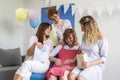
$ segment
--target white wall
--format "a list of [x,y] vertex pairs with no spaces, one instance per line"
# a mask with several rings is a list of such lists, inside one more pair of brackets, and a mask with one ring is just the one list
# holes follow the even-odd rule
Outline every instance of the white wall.
[[9,0],[11,1],[5,0],[0,0],[0,48],[9,49],[7,48],[12,48],[21,47],[22,49],[23,44],[22,46],[23,40],[23,29],[21,28],[23,24],[23,23],[18,22],[15,17],[15,11],[18,7],[22,7],[23,6],[23,2],[19,0]]
[[[37,30],[37,28],[33,29],[29,24],[29,20],[27,19],[25,22],[23,29],[23,35],[24,33],[23,38],[23,42],[24,40],[23,45],[24,43],[23,48],[23,54],[26,54],[26,50],[28,46],[29,43],[28,42],[31,35],[35,35]],[[32,0],[24,0],[23,4],[24,6],[24,8],[29,9],[35,9],[37,12],[39,16],[38,16],[40,20],[41,15],[40,17],[41,13],[41,7],[44,6],[45,3],[44,0],[34,0],[36,1]]]
[[[40,11],[41,7],[43,7],[45,3],[44,0],[23,0],[23,2],[18,0],[10,0],[12,1],[2,0],[4,1],[0,1],[0,10],[2,10],[0,13],[0,48],[10,48],[18,46],[22,47],[22,54],[25,54],[27,45],[28,45],[28,40],[31,35],[35,35],[37,29],[32,29],[29,24],[29,21],[27,20],[21,23],[15,19],[15,15],[14,15],[16,8],[18,8],[24,5],[24,8],[28,8],[29,9],[33,8],[37,10],[39,14],[39,19],[40,17]],[[103,34],[105,35],[108,40],[109,44],[109,58],[107,64],[106,62],[106,67],[104,72],[103,75],[103,80],[120,80],[120,75],[119,77],[120,72],[120,68],[119,70],[120,64],[119,60],[120,56],[119,44],[120,39],[119,35],[120,33],[119,28],[120,30],[120,11],[116,5],[115,7],[111,16],[109,16],[107,11],[104,10],[99,18],[97,15],[98,14],[95,14],[93,15],[97,21],[100,29]],[[68,0],[51,0],[53,5],[65,3],[66,4],[73,3],[73,1],[77,5],[83,9],[88,7],[92,7],[101,6],[106,7],[111,5],[115,5],[117,4],[115,3],[120,3],[120,0]],[[81,16],[78,15],[80,14],[75,14],[75,29],[77,33],[78,31],[77,35],[79,36],[79,41],[81,41],[81,37],[80,39],[81,34],[79,24],[78,22]],[[21,26],[23,27],[20,27]]]

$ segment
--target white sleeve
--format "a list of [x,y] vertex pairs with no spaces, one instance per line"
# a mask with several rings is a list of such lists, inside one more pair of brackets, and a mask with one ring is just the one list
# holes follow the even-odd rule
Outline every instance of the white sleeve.
[[72,26],[70,20],[69,21],[67,18],[66,23],[68,26],[68,28],[72,28]]
[[102,40],[100,44],[100,56],[103,61],[106,62],[106,61],[108,57],[108,44],[107,40]]
[[28,50],[30,48],[34,42],[38,40],[36,36],[31,36],[29,40]]
[[62,45],[59,45],[55,47],[52,51],[49,56],[56,56],[58,54],[62,47]]

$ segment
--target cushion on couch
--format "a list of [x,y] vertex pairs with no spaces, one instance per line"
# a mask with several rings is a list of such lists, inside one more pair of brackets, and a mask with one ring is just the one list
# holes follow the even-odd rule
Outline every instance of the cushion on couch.
[[20,48],[15,48],[13,49],[0,49],[0,63],[3,67],[6,66],[12,66],[21,65],[22,61],[21,55],[20,52]]
[[19,67],[20,66],[7,66],[9,67],[4,67],[0,68],[0,80],[13,80],[14,75],[16,71]]

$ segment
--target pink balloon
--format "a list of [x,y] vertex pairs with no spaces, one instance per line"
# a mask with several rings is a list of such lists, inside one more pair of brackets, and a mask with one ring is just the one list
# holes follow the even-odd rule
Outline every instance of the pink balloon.
[[28,18],[31,20],[35,20],[38,16],[37,12],[35,12],[37,11],[33,9],[29,9],[28,12]]

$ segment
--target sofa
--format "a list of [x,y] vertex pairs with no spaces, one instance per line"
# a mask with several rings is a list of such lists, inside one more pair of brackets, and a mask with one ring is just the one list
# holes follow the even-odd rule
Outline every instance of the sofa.
[[[1,49],[0,47],[0,80],[13,80],[14,75],[16,71],[22,63],[24,60],[25,56],[21,56],[20,48],[8,49]],[[32,73],[31,78],[30,76],[30,80],[45,80],[46,78],[46,73]]]
[[[20,48],[8,49],[1,49],[0,47],[0,80],[13,80],[14,75],[16,71],[22,63],[24,60],[25,56],[21,56]],[[32,73],[31,78],[30,76],[30,80],[46,80],[46,73]],[[50,66],[52,66],[54,64],[52,61]]]
[[22,62],[22,58],[20,52],[20,48],[16,48],[12,49],[0,49],[0,80],[13,80],[14,73],[15,73],[18,68],[21,64]]

